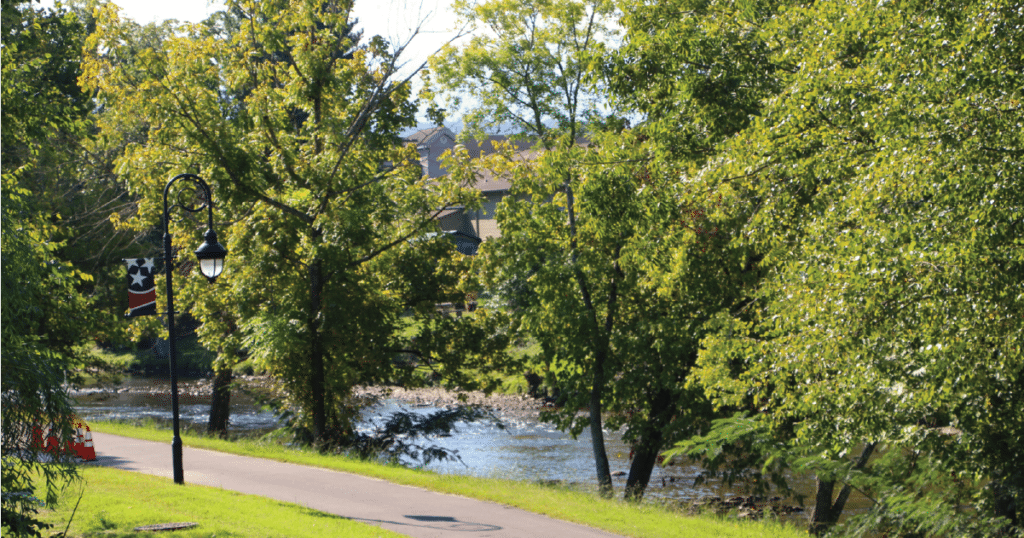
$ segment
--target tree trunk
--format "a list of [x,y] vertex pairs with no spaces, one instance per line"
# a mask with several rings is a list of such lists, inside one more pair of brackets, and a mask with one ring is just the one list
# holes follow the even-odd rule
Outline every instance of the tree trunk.
[[[617,281],[612,278],[603,334],[600,334],[597,312],[590,294],[590,289],[585,275],[577,264],[578,252],[574,194],[571,183],[572,175],[567,172],[563,186],[567,199],[567,211],[570,239],[570,256],[575,275],[584,304],[589,314],[594,337],[600,338],[595,350],[594,378],[589,402],[590,428],[600,495],[610,498],[613,494],[610,470],[604,440],[602,424],[602,399],[605,382],[605,366],[611,353],[610,344],[617,299]],[[617,259],[619,252],[616,252],[615,270],[621,275]]]
[[322,260],[316,259],[310,263],[309,268],[310,302],[307,323],[309,331],[310,347],[309,361],[310,369],[310,391],[312,408],[313,430],[314,443],[324,449],[327,438],[327,417],[325,387],[325,370],[323,345],[320,327],[321,320],[320,315],[323,286],[322,273]]
[[1011,526],[1015,527],[1019,525],[1019,513],[1017,503],[1011,489],[1003,478],[993,479],[991,486],[994,498],[993,507],[994,516],[1007,518]]
[[819,477],[816,477],[816,491],[814,508],[811,515],[810,522],[809,533],[816,535],[823,535],[828,528],[828,524],[832,517],[831,513],[832,505],[832,497],[835,484],[835,480],[823,480]]
[[613,494],[610,470],[603,436],[601,399],[603,394],[604,382],[604,367],[606,352],[602,350],[598,353],[594,368],[594,380],[589,402],[590,424],[593,451],[595,459],[599,490],[602,496],[609,497]]
[[664,443],[663,428],[668,422],[671,403],[671,394],[668,390],[662,389],[657,394],[651,404],[650,418],[642,431],[635,449],[634,457],[627,480],[625,494],[625,500],[635,502],[641,501],[654,467],[657,462],[658,454]]
[[208,425],[208,433],[212,434],[216,433],[223,438],[227,438],[227,430],[230,413],[230,395],[231,397],[230,385],[232,381],[232,369],[229,367],[223,367],[217,370],[213,382],[213,390],[211,406]]
[[[809,532],[815,535],[823,535],[829,528],[837,523],[852,490],[849,484],[844,485],[834,503],[832,499],[836,480],[823,480],[816,476],[817,489],[815,499],[815,506],[811,516]],[[857,470],[862,469],[867,463],[877,443],[867,443],[852,469]]]

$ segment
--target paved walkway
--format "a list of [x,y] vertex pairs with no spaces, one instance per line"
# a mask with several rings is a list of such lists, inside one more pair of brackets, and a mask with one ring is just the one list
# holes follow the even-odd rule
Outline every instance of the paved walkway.
[[[375,525],[409,536],[428,538],[440,537],[581,538],[613,538],[617,535],[494,503],[434,492],[343,472],[186,447],[182,450],[186,484],[201,484],[296,503],[316,510]],[[93,432],[98,465],[172,478],[170,443],[159,443]]]

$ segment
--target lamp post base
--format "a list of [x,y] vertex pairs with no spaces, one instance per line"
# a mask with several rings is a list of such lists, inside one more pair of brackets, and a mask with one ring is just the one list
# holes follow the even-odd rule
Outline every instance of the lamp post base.
[[172,454],[174,465],[174,482],[178,484],[184,484],[182,454],[182,442],[179,436],[175,436],[172,441]]

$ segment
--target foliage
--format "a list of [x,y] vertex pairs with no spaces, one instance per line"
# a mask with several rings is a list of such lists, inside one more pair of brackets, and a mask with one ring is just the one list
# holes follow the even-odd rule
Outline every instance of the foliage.
[[[699,170],[715,153],[716,145],[745,128],[766,98],[776,91],[776,74],[788,68],[768,55],[774,46],[757,30],[776,24],[770,3],[681,1],[652,3],[620,2],[623,44],[597,64],[594,76],[602,80],[610,100],[621,110],[631,110],[635,127],[610,135],[597,162],[618,171],[622,190],[635,193],[628,203],[618,199],[612,207],[627,208],[621,215],[643,215],[630,238],[622,266],[625,272],[636,276],[635,290],[628,302],[635,320],[628,322],[624,311],[620,340],[621,353],[628,358],[616,377],[615,396],[629,420],[629,437],[642,430],[631,411],[652,405],[658,394],[671,396],[671,421],[663,421],[658,443],[651,443],[654,452],[682,438],[697,435],[689,452],[707,464],[710,474],[729,462],[727,480],[754,479],[755,488],[771,483],[783,483],[784,462],[776,457],[769,465],[757,454],[759,450],[784,451],[788,448],[757,428],[750,429],[739,419],[711,421],[738,409],[719,406],[713,411],[701,388],[691,382],[700,339],[717,330],[714,316],[723,311],[744,318],[751,303],[751,289],[761,276],[758,254],[732,242],[741,233],[747,216],[741,202],[726,185],[701,180]],[[722,427],[735,437],[736,444],[719,444]],[[609,211],[600,220],[624,219]]]
[[802,495],[790,489],[786,473],[792,469],[791,464],[798,459],[792,447],[761,422],[741,412],[731,417],[714,420],[706,434],[693,436],[676,444],[675,448],[665,452],[666,459],[681,454],[702,463],[703,471],[697,478],[694,485],[700,485],[710,477],[720,476],[725,484],[731,486],[738,484],[744,486],[756,495],[767,493],[773,487],[791,494],[802,504]]
[[55,503],[60,487],[76,477],[76,469],[61,451],[47,459],[37,441],[38,429],[50,424],[54,438],[71,439],[72,411],[64,384],[72,368],[83,361],[77,350],[89,333],[87,312],[91,303],[78,289],[92,278],[60,257],[62,243],[58,240],[60,215],[50,211],[31,189],[37,174],[55,159],[49,145],[65,136],[80,136],[83,126],[81,111],[64,79],[61,63],[52,57],[77,30],[75,21],[59,11],[36,11],[17,2],[3,2],[2,93],[2,216],[2,341],[3,349],[2,372],[2,503],[4,527],[20,535],[36,535],[47,526],[38,519],[34,483],[41,477],[45,484],[44,502]]
[[[649,141],[650,157],[661,164],[676,167],[691,173],[716,153],[716,144],[747,126],[758,115],[764,102],[779,91],[780,76],[793,70],[797,59],[780,56],[777,50],[788,43],[782,40],[787,17],[782,3],[756,0],[741,1],[672,0],[659,2],[624,1],[619,3],[624,34],[621,46],[601,61],[597,73],[604,82],[609,96],[621,109],[633,111],[637,130]],[[702,194],[707,198],[723,194],[709,189]],[[660,180],[672,182],[673,175]]]
[[[664,158],[677,139],[649,139],[662,133],[650,118],[644,129],[628,130],[614,111],[604,119],[605,109],[595,98],[603,88],[620,88],[633,60],[602,58],[612,32],[605,27],[614,7],[606,2],[491,2],[463,9],[463,17],[481,23],[490,33],[433,60],[436,77],[447,88],[468,90],[481,102],[469,115],[471,126],[511,123],[546,149],[524,156],[507,153],[479,164],[510,180],[512,187],[497,213],[503,237],[484,245],[484,275],[489,289],[502,291],[515,310],[515,330],[538,341],[544,353],[532,369],[557,380],[564,406],[543,416],[577,435],[589,421],[599,482],[610,484],[601,428],[603,410],[613,411],[607,420],[612,428],[627,424],[625,438],[635,444],[637,454],[627,480],[627,498],[640,500],[661,447],[707,427],[711,410],[700,391],[684,386],[694,363],[702,324],[723,307],[738,308],[744,276],[722,266],[742,257],[741,251],[721,252],[733,224],[719,198],[675,184],[687,164]],[[663,278],[667,270],[692,275],[684,282]],[[637,108],[628,96],[612,96],[624,109]],[[721,231],[708,225],[711,214],[722,224]],[[582,407],[590,408],[587,420],[576,416]]]
[[[4,126],[2,147],[4,194],[4,226],[14,234],[5,250],[28,249],[22,261],[16,255],[4,263],[31,265],[40,259],[49,261],[50,270],[54,275],[66,273],[66,282],[74,284],[92,281],[91,277],[56,259],[63,258],[64,205],[50,203],[54,192],[39,185],[51,183],[51,177],[60,173],[70,159],[65,146],[82,137],[88,126],[85,116],[86,101],[77,87],[75,76],[77,63],[76,40],[81,39],[82,27],[75,17],[62,11],[44,10],[36,11],[20,2],[4,1],[3,6],[4,27],[3,40],[3,122]],[[39,335],[51,333],[46,345],[67,348],[77,338],[85,324],[71,323],[64,332],[41,326],[25,333]],[[28,327],[41,316],[55,316],[56,308],[40,307],[34,316],[24,320]],[[15,278],[27,278],[20,272]]]
[[431,58],[433,77],[448,95],[448,107],[460,108],[462,99],[453,91],[457,88],[473,96],[475,103],[466,110],[463,119],[467,133],[480,134],[486,128],[511,127],[513,133],[537,137],[544,147],[549,147],[563,134],[569,134],[571,142],[581,133],[575,130],[587,119],[598,116],[598,97],[585,77],[589,64],[605,50],[606,42],[613,34],[607,23],[615,6],[607,0],[538,2],[530,0],[497,0],[475,3],[458,0],[452,6],[459,17],[477,31],[468,44],[457,47],[448,45]]
[[[583,399],[589,393],[590,425],[598,481],[606,495],[611,493],[611,478],[603,440],[601,400],[605,384],[603,369],[608,361],[608,336],[599,333],[599,316],[614,317],[615,292],[605,313],[603,303],[595,305],[590,298],[592,291],[581,268],[575,241],[576,234],[574,193],[578,171],[570,164],[579,159],[577,143],[584,118],[597,112],[592,103],[587,103],[588,81],[583,78],[591,54],[602,49],[606,19],[613,7],[607,2],[538,2],[526,1],[491,1],[479,4],[455,3],[455,9],[467,23],[488,30],[457,50],[449,46],[430,59],[440,86],[451,95],[458,91],[470,91],[478,102],[465,117],[469,133],[511,122],[520,137],[530,137],[547,152],[535,156],[545,163],[535,176],[530,165],[513,160],[510,147],[486,164],[496,176],[509,175],[516,186],[497,211],[503,237],[491,248],[484,244],[484,271],[491,273],[486,284],[489,289],[517,290],[515,296],[505,298],[517,303],[527,300],[539,308],[551,305],[551,288],[546,298],[521,284],[537,278],[545,263],[564,268],[559,275],[574,283],[585,308],[565,319],[545,319],[536,326],[516,323],[528,331],[569,326],[580,330],[561,359],[573,365],[578,382],[573,388],[589,383],[589,388],[573,393]],[[516,235],[517,228],[550,224],[553,218],[570,255],[553,257],[550,239]],[[476,174],[464,150],[453,155],[448,168],[472,181]],[[512,208],[512,213],[518,212],[527,222],[515,223],[508,219],[507,201],[517,197],[534,201],[528,209]],[[560,206],[568,212],[568,228],[553,204],[541,203],[560,192],[565,198]],[[567,424],[563,419],[561,427],[571,427],[575,435],[582,431],[582,423]],[[580,367],[581,360],[593,354],[592,368]],[[516,307],[517,318],[531,309]],[[561,287],[557,293],[568,300],[569,294]],[[458,105],[458,97],[450,97],[448,102]],[[535,209],[535,222],[526,217]],[[553,350],[545,349],[546,356],[554,358]],[[523,237],[517,244],[511,243],[513,237]],[[537,337],[543,347],[545,336]]]
[[867,513],[849,518],[835,534],[841,536],[873,536],[879,532],[899,536],[931,535],[944,536],[1013,536],[1003,520],[987,517],[979,517],[979,513],[967,507],[970,497],[983,486],[978,479],[961,473],[951,472],[947,464],[930,451],[914,449],[888,450],[873,463],[869,472],[848,477],[860,489],[878,492],[877,506]]
[[[509,171],[514,194],[506,199],[499,215],[503,235],[484,250],[489,259],[486,275],[491,283],[507,282],[517,278],[528,283],[533,297],[518,310],[519,329],[537,340],[543,351],[537,368],[544,372],[557,372],[557,383],[565,399],[563,407],[544,415],[575,434],[581,432],[586,422],[577,417],[578,408],[590,406],[595,383],[603,387],[602,403],[609,412],[608,427],[627,425],[625,438],[644,450],[652,465],[661,447],[707,426],[707,406],[699,392],[686,389],[685,382],[696,355],[695,332],[712,309],[706,306],[722,300],[723,286],[709,287],[713,257],[696,255],[676,261],[704,269],[704,278],[687,290],[664,294],[649,285],[662,271],[650,254],[658,252],[658,239],[684,212],[663,188],[645,187],[639,170],[644,156],[631,132],[595,136],[590,150],[576,153],[576,162],[554,152],[540,156],[533,164],[516,163]],[[560,187],[561,167],[572,169],[575,233],[565,221],[567,197]],[[696,245],[703,239],[676,221],[676,230],[681,240]],[[649,476],[640,468],[630,471],[637,498]],[[595,362],[604,352],[604,373],[595,378]],[[575,284],[571,294],[565,283]]]
[[[148,138],[149,127],[143,118],[107,107],[101,102],[90,99],[90,136],[80,139],[73,147],[73,169],[58,187],[62,187],[62,202],[67,223],[65,255],[94,276],[95,284],[85,291],[96,300],[97,342],[105,346],[126,347],[160,338],[164,331],[164,324],[158,316],[135,318],[126,324],[125,259],[160,256],[159,222],[135,228],[122,225],[136,211],[140,195],[131,191],[118,170],[117,160],[127,147],[144,144]],[[138,48],[157,46],[172,32],[172,24],[167,23],[142,25],[128,23]],[[93,10],[98,3],[94,0],[74,1],[71,10],[88,30],[93,32],[97,21]],[[75,50],[81,54],[87,36],[83,35]]]
[[[52,11],[33,11],[28,2],[5,2],[4,26],[13,30],[5,38],[18,34],[17,43],[11,42],[9,52],[29,76],[11,88],[22,95],[6,94],[13,107],[5,116],[12,133],[24,131],[27,136],[20,141],[5,144],[4,163],[12,169],[31,162],[31,166],[20,170],[22,187],[30,191],[36,211],[48,215],[53,225],[51,239],[61,245],[54,252],[93,278],[75,284],[81,293],[94,299],[95,308],[82,313],[89,316],[92,336],[99,342],[120,343],[125,339],[122,312],[124,274],[120,260],[124,247],[141,238],[115,229],[109,217],[132,203],[113,172],[107,144],[92,137],[100,111],[93,110],[91,96],[78,86],[82,54],[89,18],[80,8],[68,8],[62,5]],[[101,364],[91,362],[88,367],[101,370]],[[88,363],[88,357],[79,355],[78,360]]]
[[[881,468],[866,491],[880,501],[872,515],[879,526],[899,532],[941,533],[960,528],[965,516],[927,518],[923,514],[952,514],[968,502],[983,516],[978,528],[1006,525],[1019,532],[1021,437],[1021,300],[1021,190],[1014,187],[1021,173],[1021,13],[1017,5],[996,0],[937,5],[890,3],[869,6],[843,2],[763,6],[744,3],[751,16],[745,37],[766,44],[751,50],[766,59],[746,66],[759,70],[743,87],[767,87],[760,110],[742,122],[739,133],[716,141],[705,163],[691,172],[698,188],[721,192],[742,218],[728,248],[752,253],[761,266],[750,306],[742,312],[724,310],[707,324],[715,333],[703,340],[696,379],[718,407],[749,410],[762,427],[817,459],[819,482],[859,480],[839,471],[852,465],[846,455],[861,443],[881,443],[897,461],[910,449],[970,485],[968,498],[959,501],[931,493],[926,467],[910,468],[910,475],[886,475]],[[702,45],[724,37],[709,26],[698,43]],[[716,71],[700,67],[683,75],[710,76]],[[672,87],[678,77],[668,75],[660,87]],[[692,55],[702,49],[686,43]]]

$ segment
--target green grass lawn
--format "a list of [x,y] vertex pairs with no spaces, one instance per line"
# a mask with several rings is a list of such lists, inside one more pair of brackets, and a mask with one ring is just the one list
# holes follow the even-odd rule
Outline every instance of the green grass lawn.
[[132,364],[138,360],[140,352],[136,351],[126,351],[128,350],[117,351],[106,349],[90,344],[85,348],[87,352],[99,359],[112,370],[118,372],[124,372],[128,371]]
[[[107,537],[154,536],[152,532],[133,532],[136,527],[163,523],[194,522],[199,526],[174,532],[172,537],[310,537],[397,537],[402,535],[383,529],[289,503],[209,487],[193,485],[182,487],[165,478],[107,468],[87,467],[81,469],[82,481],[67,488],[56,511],[42,511],[45,522],[55,525],[44,536],[52,536],[63,532],[70,521],[67,537]],[[81,493],[81,500],[76,511],[75,506]]]
[[[322,455],[314,451],[288,448],[273,442],[250,439],[228,441],[186,433],[181,437],[187,446],[344,471],[441,492],[496,502],[565,520],[588,525],[626,536],[658,538],[751,537],[769,536],[776,538],[807,536],[802,530],[773,521],[751,522],[711,516],[687,516],[654,503],[634,505],[618,500],[602,499],[594,493],[525,482],[454,475],[442,475],[427,471],[377,464],[341,456]],[[89,424],[95,431],[161,442],[169,442],[169,434],[166,429],[97,422]],[[96,518],[95,510],[90,510],[87,517]]]

